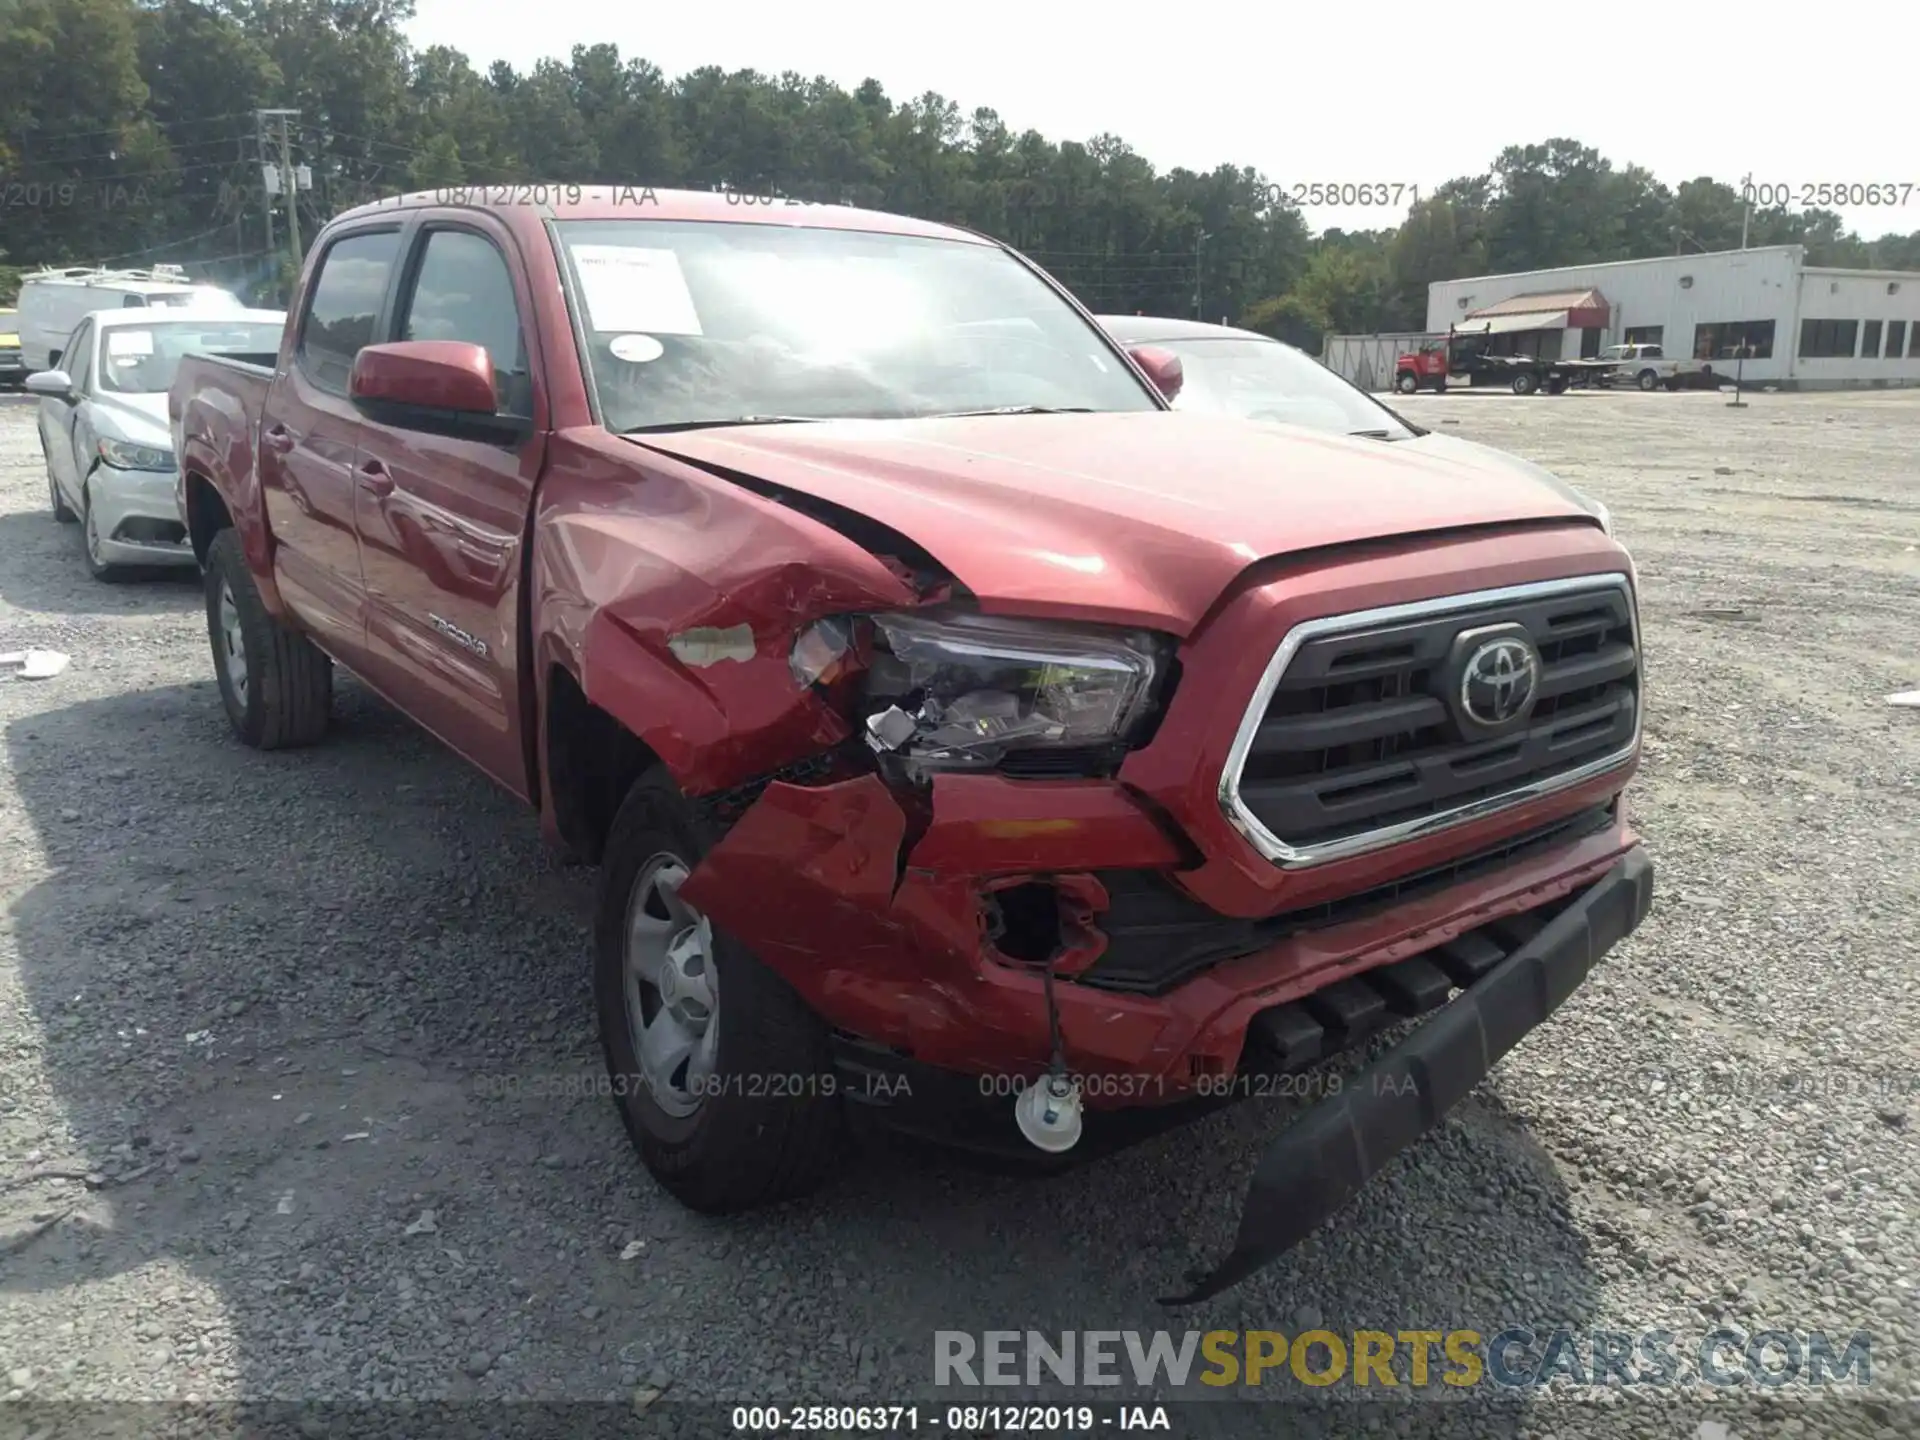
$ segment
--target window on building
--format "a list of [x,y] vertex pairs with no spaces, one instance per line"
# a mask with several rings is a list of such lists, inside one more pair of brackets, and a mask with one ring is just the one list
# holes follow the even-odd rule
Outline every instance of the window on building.
[[1912,325],[1909,332],[1909,340],[1907,354],[1909,358],[1920,358],[1920,321],[1916,321]]
[[1882,321],[1867,321],[1865,324],[1860,353],[1863,358],[1880,358],[1882,339]]
[[1805,319],[1802,323],[1798,354],[1800,358],[1852,358],[1857,352],[1859,322],[1854,320],[1825,320]]
[[1629,327],[1624,331],[1623,343],[1631,345],[1642,344],[1659,345],[1663,343],[1663,325]]
[[1696,325],[1693,358],[1699,360],[1736,359],[1743,355],[1747,358],[1762,359],[1772,358],[1775,321],[1724,322]]
[[1899,359],[1907,352],[1907,321],[1893,321],[1888,323],[1885,357],[1889,359]]

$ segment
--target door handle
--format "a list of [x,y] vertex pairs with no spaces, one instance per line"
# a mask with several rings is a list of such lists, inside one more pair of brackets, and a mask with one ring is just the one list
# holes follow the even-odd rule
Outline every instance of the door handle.
[[383,463],[376,459],[364,462],[359,468],[360,477],[367,490],[377,497],[383,498],[392,494],[395,488],[395,482]]
[[286,454],[292,450],[296,442],[294,435],[284,425],[275,425],[263,433],[262,442],[267,448],[278,454]]

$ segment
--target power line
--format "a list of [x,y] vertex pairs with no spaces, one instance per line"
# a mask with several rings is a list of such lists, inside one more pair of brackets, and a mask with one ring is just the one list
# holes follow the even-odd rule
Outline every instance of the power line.
[[[231,168],[236,162],[228,161],[201,162],[185,166],[122,172],[104,175],[68,174],[57,176],[22,175],[18,172],[9,172],[9,178],[21,183],[57,183],[68,182],[80,185],[95,185],[118,180],[153,181],[157,182],[171,177],[213,169]],[[75,162],[57,162],[43,162],[55,166],[66,165],[70,168]]]
[[[53,166],[79,165],[91,162],[122,159],[114,149],[54,156],[30,155],[24,161],[30,165]],[[166,141],[168,153],[177,156],[230,144],[235,137],[229,134],[182,142]]]
[[[234,112],[215,116],[163,121],[154,119],[150,123],[162,130],[175,126],[188,126],[214,123],[226,120],[250,118],[251,112]],[[105,134],[124,134],[129,126],[110,126],[95,130],[62,132],[51,136],[41,135],[35,132],[35,138],[42,141],[83,138]]]
[[107,257],[94,262],[103,265],[118,260],[138,258],[198,241],[228,228],[225,222],[197,234],[135,251]]

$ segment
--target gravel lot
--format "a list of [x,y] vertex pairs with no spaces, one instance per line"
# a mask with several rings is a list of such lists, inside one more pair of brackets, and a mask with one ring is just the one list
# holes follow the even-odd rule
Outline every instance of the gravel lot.
[[[935,1329],[1548,1328],[1872,1330],[1869,1402],[1785,1389],[1733,1434],[1912,1435],[1920,1415],[1916,1129],[1920,1129],[1920,717],[1881,698],[1920,682],[1920,395],[1755,395],[1743,411],[1710,394],[1416,397],[1409,417],[1526,454],[1607,501],[1640,567],[1651,695],[1646,763],[1631,800],[1660,870],[1653,918],[1443,1126],[1295,1254],[1222,1299],[1172,1318],[1154,1304],[1199,1252],[1222,1253],[1257,1149],[1284,1117],[1261,1102],[1050,1182],[986,1175],[952,1160],[875,1149],[817,1200],[725,1224],[685,1214],[659,1192],[629,1152],[609,1100],[512,1093],[511,1081],[598,1072],[586,968],[591,873],[550,859],[528,815],[347,679],[326,746],[264,757],[231,741],[213,684],[195,578],[101,585],[85,575],[76,530],[52,522],[30,407],[0,406],[0,651],[47,646],[73,655],[69,671],[43,683],[0,677],[0,1367],[8,1400],[630,1400],[639,1386],[676,1401],[930,1398]],[[1700,1392],[1637,1389],[1586,1403],[1371,1407],[1351,1424],[1401,1433],[1711,1437]]]

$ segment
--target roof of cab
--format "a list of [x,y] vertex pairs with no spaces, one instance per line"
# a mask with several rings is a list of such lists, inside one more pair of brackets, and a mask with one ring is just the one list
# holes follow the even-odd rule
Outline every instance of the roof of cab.
[[742,192],[686,191],[634,185],[528,183],[511,185],[461,185],[408,193],[361,205],[334,218],[333,225],[400,210],[419,208],[477,209],[497,213],[523,208],[556,220],[649,220],[727,222],[854,230],[998,245],[992,239],[961,228],[877,211]]

